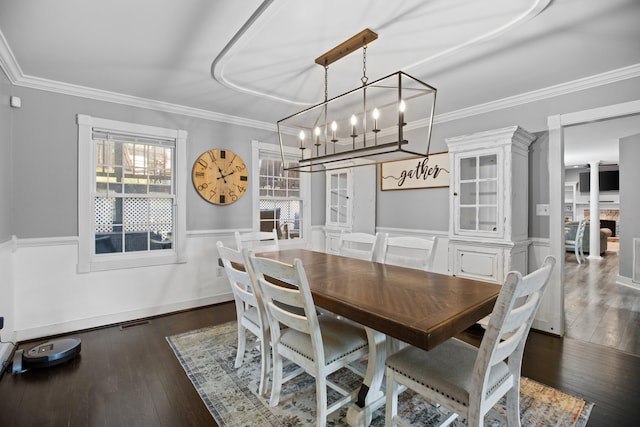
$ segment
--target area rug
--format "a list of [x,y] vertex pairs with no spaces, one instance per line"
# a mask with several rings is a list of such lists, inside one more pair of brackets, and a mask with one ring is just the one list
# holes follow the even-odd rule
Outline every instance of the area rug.
[[[219,427],[310,426],[315,424],[315,383],[313,377],[304,374],[283,385],[280,403],[277,407],[269,407],[267,398],[257,395],[260,358],[255,342],[248,343],[247,347],[253,350],[247,352],[243,366],[237,369],[233,367],[236,353],[237,339],[236,322],[232,322],[166,337],[183,368]],[[581,427],[586,425],[593,404],[523,377],[521,383],[521,418],[523,426]],[[410,391],[401,394],[399,402],[399,413],[414,425],[425,426],[437,425],[445,414],[443,409],[432,406]],[[503,400],[485,418],[485,425],[491,427],[506,426]],[[348,387],[355,388],[360,379],[347,369],[333,374],[332,379]],[[346,407],[331,415],[327,421],[327,426],[346,426]],[[374,413],[371,426],[384,426],[384,406]],[[459,418],[451,425],[463,427],[467,423]],[[330,399],[335,398],[329,389]]]

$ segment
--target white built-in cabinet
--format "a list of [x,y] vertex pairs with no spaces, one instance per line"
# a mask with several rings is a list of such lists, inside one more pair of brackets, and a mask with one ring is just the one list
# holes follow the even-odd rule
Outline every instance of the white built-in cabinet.
[[577,188],[578,184],[576,180],[576,182],[565,182],[564,189],[564,221],[568,222],[577,220],[577,213],[576,209],[577,197]]
[[325,251],[331,253],[337,253],[340,235],[343,230],[347,232],[362,232],[375,234],[376,208],[376,165],[362,159],[354,159],[348,161],[331,164],[332,170],[326,171]]
[[529,146],[536,137],[516,126],[445,139],[449,149],[450,170],[449,271],[452,275],[502,284],[508,270],[517,270],[526,275],[528,246],[531,242],[528,236],[528,163]]

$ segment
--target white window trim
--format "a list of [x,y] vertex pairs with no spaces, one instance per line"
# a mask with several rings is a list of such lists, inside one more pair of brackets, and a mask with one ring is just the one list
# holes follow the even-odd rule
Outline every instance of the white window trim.
[[[279,145],[271,144],[253,140],[252,143],[252,163],[254,172],[251,181],[253,206],[252,213],[252,231],[259,231],[260,211],[259,202],[260,198],[259,187],[259,177],[260,173],[259,162],[260,158],[259,155],[260,151],[266,151],[279,157],[281,153]],[[289,246],[294,246],[298,247],[301,245],[305,246],[311,244],[311,179],[308,173],[300,173],[300,197],[303,201],[302,224],[302,234],[304,236],[300,239],[283,239],[279,241],[280,247],[285,248]],[[300,150],[293,147],[284,147],[284,153],[294,157],[300,155]]]
[[[127,268],[171,264],[184,262],[186,231],[186,182],[188,178],[186,155],[186,146],[187,132],[183,130],[169,129],[92,117],[87,115],[77,114],[78,132],[78,230],[79,236],[78,259],[78,272],[82,273]],[[173,250],[122,254],[103,254],[97,257],[94,253],[95,240],[93,228],[93,191],[95,187],[95,172],[93,168],[95,156],[92,132],[93,127],[117,131],[129,134],[144,135],[158,138],[175,139],[175,166],[174,177],[175,199],[175,232],[173,236]]]

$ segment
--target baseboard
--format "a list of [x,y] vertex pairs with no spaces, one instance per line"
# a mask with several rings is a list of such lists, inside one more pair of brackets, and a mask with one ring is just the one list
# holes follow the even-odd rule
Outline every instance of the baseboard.
[[179,311],[194,308],[231,301],[234,299],[232,293],[229,292],[195,300],[185,301],[176,303],[107,315],[88,318],[16,331],[16,342],[35,339],[63,334],[115,324]]
[[631,278],[623,276],[618,275],[616,278],[616,284],[623,286],[629,287],[636,290],[640,290],[640,283],[633,282]]

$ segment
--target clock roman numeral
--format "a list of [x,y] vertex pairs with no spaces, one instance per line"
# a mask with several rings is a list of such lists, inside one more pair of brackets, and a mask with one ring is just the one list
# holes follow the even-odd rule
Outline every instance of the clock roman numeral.
[[248,181],[248,176],[240,176],[240,180],[243,181]]
[[221,150],[220,153],[220,157],[221,159],[225,159],[226,157],[226,152],[225,150]]
[[198,162],[202,167],[206,169],[208,167],[208,163],[204,160],[201,157],[198,161]]
[[216,159],[213,151],[209,150],[211,151],[208,151],[208,153],[212,162],[215,162]]
[[219,198],[219,202],[222,204],[226,203],[225,202],[225,195],[220,195]]
[[195,172],[195,176],[198,177],[204,177],[204,172]]

